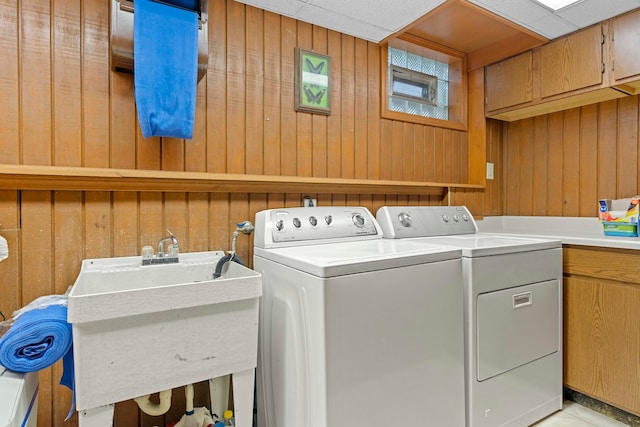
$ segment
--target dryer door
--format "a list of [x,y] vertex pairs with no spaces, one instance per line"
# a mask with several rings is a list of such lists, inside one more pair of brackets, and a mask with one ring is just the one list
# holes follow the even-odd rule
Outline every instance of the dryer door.
[[557,351],[560,345],[560,306],[561,300],[559,280],[552,280],[534,284],[515,287],[478,295],[477,302],[477,380],[482,381]]

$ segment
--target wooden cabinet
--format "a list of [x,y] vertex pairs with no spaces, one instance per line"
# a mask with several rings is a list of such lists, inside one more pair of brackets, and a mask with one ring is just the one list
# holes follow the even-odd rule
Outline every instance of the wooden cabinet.
[[613,19],[611,25],[611,69],[613,84],[625,83],[630,79],[640,79],[640,56],[637,52],[638,42],[640,39],[640,9]]
[[640,312],[640,251],[576,246],[565,246],[563,251],[564,279],[564,384],[568,387],[629,412],[640,415]]
[[[511,121],[623,97],[632,94],[640,93],[640,58],[635,53],[635,45],[640,35],[640,10],[589,27],[553,41],[527,52],[531,59],[530,65],[525,62],[525,54],[486,67],[486,117]],[[529,80],[531,74],[531,99],[517,98]],[[508,82],[514,86],[510,91],[505,91],[503,82]],[[622,60],[622,64],[615,63]]]
[[593,86],[601,85],[603,81],[603,34],[601,25],[596,25],[546,44],[540,48],[541,65],[540,70],[541,75],[540,84],[542,98],[565,93]]
[[533,55],[531,50],[524,53],[492,65],[486,67],[486,91],[492,95],[487,100],[487,111],[493,111],[498,110],[502,108],[516,106],[533,100],[532,86],[533,72]]

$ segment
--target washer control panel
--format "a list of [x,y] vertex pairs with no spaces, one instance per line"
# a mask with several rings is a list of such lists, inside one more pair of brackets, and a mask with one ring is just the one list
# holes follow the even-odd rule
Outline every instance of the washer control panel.
[[477,232],[477,226],[471,214],[465,206],[407,206],[403,207],[393,206],[384,206],[377,211],[376,218],[382,229],[385,238],[397,238],[424,237],[463,234],[473,234]]
[[320,207],[305,207],[274,209],[258,212],[256,216],[256,229],[254,239],[255,246],[260,247],[291,246],[313,242],[317,244],[326,243],[319,241],[324,239],[328,243],[337,241],[369,239],[370,238],[382,238],[382,232],[374,217],[369,210],[363,207],[349,207],[324,206]]

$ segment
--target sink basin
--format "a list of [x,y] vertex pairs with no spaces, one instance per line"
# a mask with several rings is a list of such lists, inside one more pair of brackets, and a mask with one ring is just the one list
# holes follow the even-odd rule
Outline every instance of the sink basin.
[[179,263],[142,266],[142,257],[127,257],[84,260],[78,277],[69,295],[68,320],[72,325],[74,353],[76,406],[81,411],[221,376],[255,368],[257,359],[258,304],[262,291],[261,275],[232,261],[226,265],[221,278],[213,280],[216,263],[225,253],[218,251],[179,254]]

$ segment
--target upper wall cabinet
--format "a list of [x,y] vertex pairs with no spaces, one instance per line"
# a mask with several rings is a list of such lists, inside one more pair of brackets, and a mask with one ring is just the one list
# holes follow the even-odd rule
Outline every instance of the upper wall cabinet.
[[601,85],[603,81],[603,66],[602,49],[604,36],[600,24],[577,32],[544,45],[540,49],[541,65],[540,69],[541,73],[540,90],[543,98],[593,86]]
[[487,99],[487,111],[493,111],[514,106],[533,101],[532,84],[533,72],[532,51],[528,51],[524,53],[492,65],[486,67],[486,92],[492,94]]
[[[526,60],[526,53],[485,67],[486,101],[485,111],[487,117],[511,121],[609,100],[640,93],[640,58],[637,54],[637,42],[640,38],[640,9],[592,26],[528,51],[531,61]],[[531,81],[531,96],[517,97],[517,93],[527,93],[529,81]],[[503,87],[506,82],[513,87],[508,90]]]
[[622,84],[627,83],[628,87],[633,88],[633,94],[637,93],[640,86],[639,81],[628,83],[629,79],[640,80],[640,55],[637,54],[638,41],[640,40],[640,10],[635,11],[612,19],[611,30],[611,67],[612,79],[614,84]]

